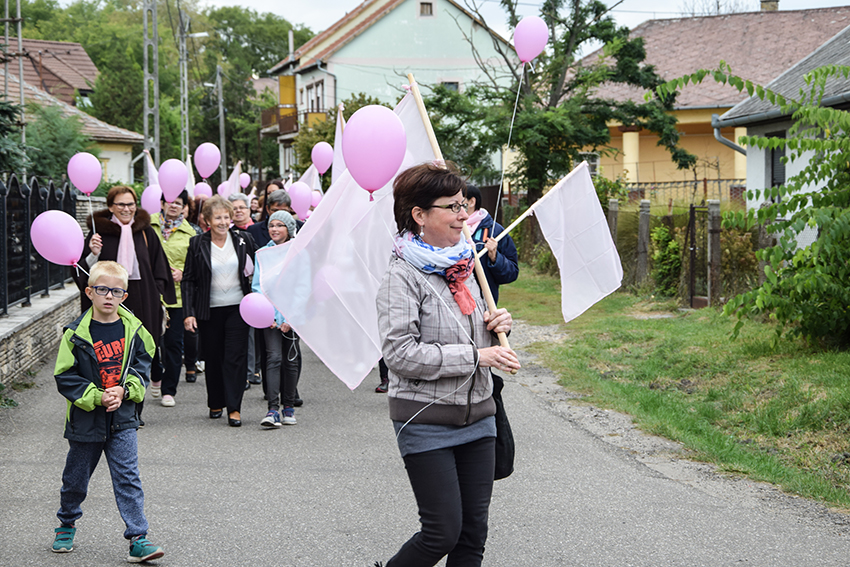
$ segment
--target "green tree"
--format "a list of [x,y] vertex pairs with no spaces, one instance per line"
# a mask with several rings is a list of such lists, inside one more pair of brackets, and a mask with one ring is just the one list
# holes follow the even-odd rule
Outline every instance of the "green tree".
[[[336,128],[337,109],[330,109],[327,114],[327,119],[310,128],[305,128],[300,131],[293,144],[293,148],[297,165],[293,167],[295,173],[300,175],[312,165],[312,159],[311,155],[312,149],[316,144],[322,141],[326,142],[333,146]],[[360,92],[342,101],[343,107],[343,118],[347,122],[353,114],[362,107],[370,105],[378,105],[389,106],[378,99]],[[330,187],[330,175],[324,175],[323,180],[323,190]]]
[[[500,53],[502,67],[490,66],[479,56],[480,66],[489,80],[470,89],[467,97],[469,104],[478,108],[478,115],[466,121],[467,109],[460,108],[469,137],[482,132],[479,142],[484,145],[503,144],[507,141],[512,112],[520,83],[518,108],[511,141],[519,156],[511,176],[515,185],[527,190],[528,205],[540,198],[545,188],[570,171],[581,159],[580,152],[591,150],[611,152],[608,124],[612,122],[643,128],[659,135],[659,144],[670,152],[672,160],[681,168],[690,168],[695,162],[695,157],[678,147],[679,134],[672,113],[675,92],[659,95],[648,101],[621,101],[602,98],[600,87],[605,83],[621,83],[643,90],[653,89],[663,83],[652,66],[644,64],[645,52],[641,38],[630,38],[628,28],[617,27],[610,15],[610,9],[598,0],[544,0],[539,13],[549,28],[549,42],[545,50],[535,61],[535,72],[520,65],[512,49],[504,45],[485,21],[484,26],[492,34],[493,44]],[[523,230],[529,232],[523,240],[526,255],[543,239],[536,222],[524,223]],[[591,41],[604,44],[604,55],[595,61],[582,64],[578,55]],[[513,29],[519,21],[517,9],[520,0],[501,0],[509,24]],[[447,116],[453,111],[450,107],[442,110]],[[476,16],[484,23],[483,15],[476,11]],[[473,51],[478,53],[470,38]]]
[[110,124],[140,133],[143,129],[144,94],[142,89],[127,88],[131,85],[143,85],[143,69],[136,59],[129,45],[123,49],[118,49],[103,63],[104,69],[99,73],[93,92],[89,97],[91,107],[86,109],[91,115]]
[[32,118],[26,129],[29,156],[31,160],[30,170],[33,175],[56,180],[61,180],[66,173],[67,163],[74,154],[82,151],[97,153],[91,139],[82,132],[82,123],[77,116],[64,116],[60,108],[55,106],[40,106],[28,105]]
[[7,175],[13,173],[20,173],[29,163],[24,149],[21,144],[20,130],[20,123],[22,114],[21,107],[0,97],[0,173]]
[[[762,225],[776,238],[776,246],[757,251],[757,257],[765,263],[765,282],[759,287],[730,299],[723,311],[738,318],[734,333],[735,337],[747,317],[768,316],[777,322],[776,339],[802,337],[808,341],[844,347],[850,346],[850,189],[850,111],[820,106],[828,79],[838,77],[845,82],[850,76],[850,67],[828,66],[816,69],[804,76],[808,90],[801,90],[800,99],[791,99],[732,74],[724,62],[715,71],[702,70],[661,86],[658,91],[662,94],[710,78],[772,103],[794,120],[786,138],[749,136],[742,140],[747,147],[763,149],[786,148],[784,161],[807,160],[801,171],[781,185],[763,190],[748,190],[748,200],[765,201],[764,207],[728,213],[724,216],[724,227],[747,229],[757,224]],[[802,245],[797,238],[806,227],[818,230],[818,238],[810,245]]]

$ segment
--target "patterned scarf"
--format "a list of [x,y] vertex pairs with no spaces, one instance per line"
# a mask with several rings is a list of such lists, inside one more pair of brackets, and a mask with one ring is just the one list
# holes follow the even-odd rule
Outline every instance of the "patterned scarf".
[[166,217],[164,213],[159,213],[160,217],[160,224],[161,230],[164,240],[168,240],[173,231],[183,223],[184,217],[182,213],[173,221],[169,221]]
[[395,254],[426,274],[439,274],[445,278],[456,302],[464,315],[470,315],[475,309],[475,301],[470,291],[464,283],[472,272],[474,264],[473,249],[469,243],[463,238],[455,245],[451,247],[441,248],[434,247],[423,241],[420,237],[407,231],[400,235],[396,236],[394,246]]

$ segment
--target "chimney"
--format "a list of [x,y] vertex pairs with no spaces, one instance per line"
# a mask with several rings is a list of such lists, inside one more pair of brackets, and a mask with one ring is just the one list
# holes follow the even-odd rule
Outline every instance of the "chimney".
[[761,0],[761,11],[767,12],[778,11],[778,6],[779,0]]
[[289,60],[292,61],[294,57],[294,33],[291,26],[288,33],[289,53]]

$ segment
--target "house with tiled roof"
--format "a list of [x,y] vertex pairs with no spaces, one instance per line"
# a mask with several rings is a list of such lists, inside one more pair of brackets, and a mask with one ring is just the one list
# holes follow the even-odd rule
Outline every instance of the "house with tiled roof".
[[[651,20],[632,29],[631,36],[643,38],[646,51],[646,64],[653,65],[662,78],[672,80],[699,70],[716,68],[722,60],[728,63],[734,74],[764,85],[785,71],[850,24],[850,6],[803,10],[775,11],[767,10],[714,16]],[[716,138],[711,122],[712,114],[723,114],[748,98],[747,93],[708,79],[699,84],[686,86],[678,95],[674,110],[682,137],[679,144],[698,158],[697,172],[677,170],[666,151],[657,145],[658,137],[652,133],[616,124],[610,125],[612,147],[617,151],[616,155],[599,157],[597,162],[606,178],[623,177],[647,199],[663,184],[695,185],[700,197],[726,199],[742,197],[743,180],[747,175],[747,158]],[[618,100],[642,100],[645,93],[618,85],[605,85],[598,94],[603,97]],[[746,128],[729,123],[724,124],[717,134],[730,142],[746,134]],[[598,58],[597,52],[584,59],[589,62]],[[775,2],[763,2],[763,6],[776,6]]]
[[[807,74],[820,67],[831,65],[850,66],[850,25],[764,86],[768,89],[790,100],[800,100],[800,92],[811,93],[812,86],[807,84],[805,78]],[[713,126],[719,129],[745,129],[747,136],[773,137],[786,138],[793,123],[791,115],[769,101],[752,96],[739,103],[721,116],[714,115]],[[807,151],[797,160],[784,162],[785,148],[760,148],[752,146],[740,147],[734,149],[747,156],[747,188],[754,190],[763,190],[784,184],[788,178],[796,176],[806,168],[815,154]],[[820,106],[850,111],[850,79],[840,75],[827,78],[820,102]],[[757,206],[766,199],[763,195],[758,201],[751,201],[748,206]],[[815,237],[816,229],[809,231],[809,241]]]
[[30,39],[22,39],[23,53],[23,74],[24,82],[45,92],[68,104],[75,105],[75,91],[84,97],[92,92],[98,74],[98,70],[84,48],[78,43]]
[[[478,63],[480,59],[496,67],[504,65],[490,36],[475,16],[455,0],[366,0],[352,9],[332,25],[275,65],[269,72],[280,77],[280,105],[264,113],[262,128],[264,135],[276,137],[281,146],[281,174],[287,174],[293,162],[292,143],[300,129],[326,117],[329,109],[335,108],[340,101],[361,92],[393,105],[403,93],[402,85],[407,83],[406,74],[411,72],[426,93],[429,85],[442,84],[461,91],[470,83],[484,78]],[[513,50],[502,38],[496,40],[507,50]],[[474,43],[478,54],[473,54],[468,38]]]
[[[133,146],[144,143],[143,135],[108,124],[88,114],[76,107],[29,84],[25,81],[24,86],[25,120],[30,123],[33,119],[32,110],[33,105],[58,107],[64,117],[76,117],[81,123],[81,131],[95,142],[100,151],[99,158],[102,164],[105,181],[131,182],[133,176],[131,171]],[[20,86],[17,76],[10,74],[8,89],[12,101],[17,103]],[[0,93],[5,88],[5,76],[0,72]]]

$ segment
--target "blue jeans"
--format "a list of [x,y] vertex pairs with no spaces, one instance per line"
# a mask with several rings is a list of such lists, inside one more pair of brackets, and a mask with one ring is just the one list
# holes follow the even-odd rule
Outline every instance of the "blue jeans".
[[105,454],[111,475],[114,494],[119,512],[126,525],[124,537],[128,539],[141,535],[147,535],[148,525],[144,512],[144,496],[138,470],[137,441],[137,433],[135,429],[128,429],[114,432],[105,442],[85,442],[69,441],[69,450],[63,475],[63,482],[60,494],[60,508],[57,514],[59,521],[64,525],[73,525],[82,515],[81,506],[86,497],[90,479],[99,461],[101,454]]

